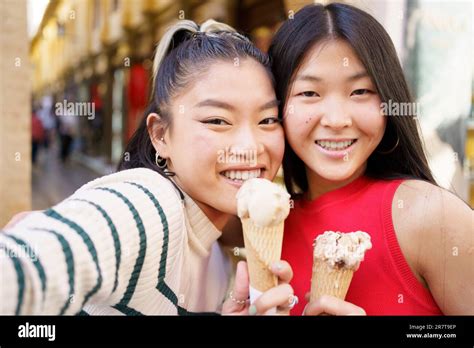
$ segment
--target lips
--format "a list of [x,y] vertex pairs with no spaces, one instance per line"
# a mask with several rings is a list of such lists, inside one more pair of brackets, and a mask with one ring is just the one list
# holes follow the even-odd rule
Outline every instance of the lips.
[[259,167],[259,169],[247,170],[228,170],[220,173],[222,175],[231,180],[245,181],[249,179],[256,178],[260,177],[262,171]]
[[352,145],[358,140],[356,139],[348,139],[346,140],[316,140],[315,142],[321,147],[326,150],[331,151],[342,151],[349,148]]
[[222,171],[219,173],[223,178],[226,182],[238,188],[246,181],[253,178],[263,178],[266,169],[264,165],[260,165],[255,167],[232,167]]
[[343,160],[348,160],[350,156],[358,144],[358,140],[354,138],[342,138],[340,139],[328,139],[316,140],[315,144],[318,151],[325,156],[331,159],[338,160],[345,159]]

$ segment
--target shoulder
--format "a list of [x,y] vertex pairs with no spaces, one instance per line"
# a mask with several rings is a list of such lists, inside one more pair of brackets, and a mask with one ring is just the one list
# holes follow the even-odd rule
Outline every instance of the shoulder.
[[472,259],[474,252],[473,228],[474,220],[473,210],[462,200],[450,191],[422,180],[406,180],[397,188],[392,204],[393,222],[400,245],[408,262],[415,272],[421,275],[437,303],[445,314],[465,314],[470,302],[474,301],[473,291],[468,289],[463,283],[474,281],[474,274],[472,266]]
[[404,219],[407,219],[415,227],[429,226],[437,230],[443,226],[436,225],[441,219],[446,223],[456,223],[459,227],[464,226],[468,227],[468,223],[472,223],[472,209],[461,199],[452,192],[423,180],[406,180],[397,188],[393,201],[393,207],[398,207]]
[[152,170],[144,168],[138,168],[122,171],[98,178],[86,184],[76,191],[70,198],[87,199],[100,204],[108,212],[114,211],[118,214],[125,211],[131,211],[133,216],[138,215],[145,221],[155,221],[155,219],[164,219],[170,228],[174,226],[181,227],[184,218],[183,205],[178,191],[174,186],[169,179]]
[[[82,201],[87,200],[93,203],[92,206],[79,202],[75,206],[73,202],[62,209],[77,210],[81,207],[88,206],[89,211],[94,211],[95,215],[100,215],[95,211],[99,205],[102,211],[106,213],[117,227],[120,235],[133,236],[137,242],[139,237],[141,241],[146,241],[144,245],[153,249],[146,252],[152,255],[158,255],[162,250],[156,246],[161,244],[167,251],[167,257],[170,258],[183,253],[181,247],[186,237],[187,231],[185,223],[185,217],[184,206],[178,191],[169,179],[152,170],[144,168],[137,168],[122,171],[98,178],[86,184],[74,193],[70,201]],[[139,233],[129,233],[135,230]],[[87,214],[85,209],[82,214]]]
[[[392,206],[393,220],[395,225],[401,226],[406,230],[411,231],[413,235],[423,239],[424,243],[436,242],[441,238],[451,238],[456,237],[467,242],[469,238],[472,240],[473,220],[474,217],[473,212],[469,205],[453,193],[445,189],[422,180],[405,180],[398,188],[393,199]],[[429,240],[425,239],[429,234]]]
[[179,194],[177,190],[169,179],[152,170],[145,168],[136,168],[118,172],[95,179],[84,185],[75,192],[74,195],[82,194],[87,191],[90,192],[94,190],[107,189],[113,189],[122,194],[128,198],[133,198],[138,195],[140,197],[143,193],[153,200],[165,201],[181,206],[181,202]]
[[107,185],[121,183],[133,182],[144,185],[148,186],[153,185],[151,186],[162,185],[172,187],[170,181],[158,173],[150,169],[144,168],[136,168],[134,169],[130,169],[117,172],[97,178],[82,186],[78,191],[85,190],[102,186]]

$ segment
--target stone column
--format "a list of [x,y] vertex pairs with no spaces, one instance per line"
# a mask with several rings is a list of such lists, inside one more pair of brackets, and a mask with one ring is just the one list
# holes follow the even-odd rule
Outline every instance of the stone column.
[[0,5],[0,228],[4,226],[15,213],[31,209],[31,140],[30,71],[28,52],[26,1],[8,0],[1,0]]

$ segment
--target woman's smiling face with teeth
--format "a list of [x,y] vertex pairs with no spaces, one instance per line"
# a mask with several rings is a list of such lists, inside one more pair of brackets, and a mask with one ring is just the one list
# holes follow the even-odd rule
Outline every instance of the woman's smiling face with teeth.
[[293,150],[305,164],[310,190],[313,184],[330,183],[335,184],[348,182],[363,173],[368,158],[380,142],[384,134],[386,122],[380,107],[381,101],[373,84],[364,67],[349,44],[341,40],[330,40],[318,44],[310,50],[294,78],[285,108],[284,125],[287,139]]
[[160,155],[168,159],[168,168],[176,173],[174,179],[183,190],[188,193],[209,216],[224,213],[236,215],[236,194],[243,181],[255,177],[260,177],[272,180],[280,167],[284,150],[284,137],[283,128],[278,119],[278,104],[271,81],[263,66],[252,59],[241,59],[239,65],[235,66],[233,62],[217,61],[198,79],[187,92],[174,98],[171,110],[173,117],[173,123],[164,136],[165,147],[161,148]]

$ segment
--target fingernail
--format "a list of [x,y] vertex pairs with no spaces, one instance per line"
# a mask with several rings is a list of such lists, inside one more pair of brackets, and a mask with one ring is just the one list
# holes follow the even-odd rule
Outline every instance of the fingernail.
[[253,316],[257,314],[257,309],[255,305],[251,305],[249,308],[248,313],[249,311],[249,315]]
[[271,269],[274,271],[280,271],[282,269],[282,265],[278,262],[276,262],[272,264]]

